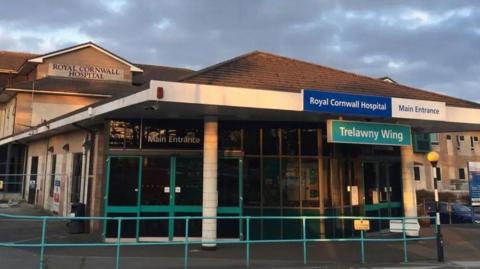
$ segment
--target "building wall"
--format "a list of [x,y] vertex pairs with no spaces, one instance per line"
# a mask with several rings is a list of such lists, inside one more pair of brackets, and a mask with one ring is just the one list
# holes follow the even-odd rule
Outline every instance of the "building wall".
[[[438,140],[432,140],[432,150],[436,151],[440,153],[440,159],[437,165],[440,169],[441,180],[438,183],[439,190],[443,191],[468,192],[468,162],[475,161],[480,161],[480,132],[468,132],[454,133],[445,133],[437,134]],[[417,190],[424,189],[429,190],[433,190],[433,174],[432,167],[426,159],[426,153],[417,153],[415,156],[415,164],[420,170],[420,180],[415,180]],[[460,179],[460,169],[463,169],[465,177]]]
[[48,76],[48,67],[50,63],[65,64],[69,64],[86,65],[100,67],[107,67],[119,69],[122,69],[124,74],[123,80],[131,83],[132,79],[132,74],[129,66],[122,63],[101,52],[93,48],[90,47],[63,54],[49,58],[44,59],[44,63],[38,65],[36,71],[36,78],[40,79]]
[[21,132],[28,129],[28,126],[34,126],[57,117],[76,110],[96,102],[100,100],[100,98],[96,97],[74,96],[51,94],[35,94],[33,97],[33,106],[32,103],[32,94],[28,93],[17,93],[17,106],[15,118],[15,133]]
[[[28,148],[27,171],[30,172],[31,166],[31,160],[34,155],[39,157],[37,184],[36,190],[38,194],[35,201],[36,206],[47,210],[52,210],[53,206],[53,198],[50,194],[50,189],[52,177],[52,156],[56,154],[56,175],[61,178],[60,193],[60,200],[58,214],[65,216],[69,213],[71,204],[70,201],[70,194],[72,179],[73,153],[83,153],[83,147],[86,137],[86,132],[81,130],[54,136],[46,139],[34,141],[29,144]],[[70,149],[66,152],[63,148],[67,143]],[[28,197],[29,188],[26,188],[25,197]],[[30,182],[28,176],[25,182]],[[47,151],[50,147],[54,151]]]
[[16,102],[17,104],[16,98],[11,98],[8,102],[1,104],[0,105],[0,137],[4,137],[12,134],[15,121],[16,109]]

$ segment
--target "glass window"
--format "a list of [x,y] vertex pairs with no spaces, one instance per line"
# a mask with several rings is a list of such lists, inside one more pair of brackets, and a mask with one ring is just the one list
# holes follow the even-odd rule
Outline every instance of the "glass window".
[[322,132],[322,155],[325,156],[329,156],[333,153],[334,147],[334,143],[328,143],[327,138],[326,132],[323,129]]
[[139,158],[133,157],[134,158],[122,157],[110,157],[110,170],[108,188],[108,205],[119,206],[137,206],[138,186],[138,182]]
[[435,176],[437,180],[441,180],[441,169],[440,167],[436,167],[435,172]]
[[343,206],[350,205],[351,205],[351,188],[353,179],[352,178],[354,173],[353,168],[353,164],[351,161],[345,160],[340,162],[339,161],[341,171],[338,172],[341,176],[342,180],[342,184]]
[[298,147],[299,143],[298,138],[298,130],[297,128],[294,128],[290,129],[282,129],[282,154],[285,155],[298,155]]
[[260,138],[260,129],[256,127],[252,126],[250,126],[246,128],[245,127],[243,135],[245,137],[243,138],[244,148],[245,154],[255,155],[259,155],[260,153],[260,142],[259,144]]
[[201,205],[203,196],[202,197],[203,189],[203,158],[195,158],[176,158],[176,167],[175,190],[170,190],[175,192],[175,205]]
[[163,149],[201,149],[203,145],[203,124],[199,121],[169,121],[145,120],[144,122],[142,148]]
[[306,156],[314,156],[318,155],[318,150],[317,133],[317,129],[301,129],[301,155]]
[[402,182],[401,174],[402,174],[401,168],[401,164],[398,162],[392,162],[389,171],[389,182],[390,188],[389,186],[390,196],[390,202],[398,202],[402,201],[402,186],[401,182]]
[[432,145],[438,145],[439,143],[438,134],[436,133],[431,133],[430,136],[430,140]]
[[241,129],[237,124],[233,125],[225,123],[220,123],[219,130],[219,135],[218,139],[219,143],[219,149],[222,150],[241,150],[241,140],[242,136],[241,133]]
[[145,156],[143,159],[143,165],[141,187],[142,192],[141,195],[141,205],[169,205],[170,191],[169,192],[170,184],[170,157],[153,157]]
[[109,137],[109,146],[113,148],[135,148],[139,147],[140,135],[140,121],[138,120],[128,121],[110,120]]
[[279,181],[280,173],[280,162],[278,158],[264,158],[263,165],[263,194],[264,206],[280,206],[280,179]]
[[283,206],[290,207],[300,207],[300,191],[299,186],[300,188],[299,169],[299,160],[295,158],[282,159],[282,169],[283,191]]
[[414,166],[414,178],[416,181],[420,181],[421,180],[420,173],[420,167],[418,166]]
[[320,169],[321,173],[321,181],[320,181],[323,187],[323,192],[321,195],[324,202],[324,206],[327,207],[332,207],[332,199],[331,188],[330,171],[331,167],[329,158],[323,158],[321,164],[322,162],[322,169]]
[[71,195],[70,200],[73,204],[74,203],[80,202],[81,185],[82,165],[82,153],[74,153],[73,156],[72,178],[71,189]]
[[125,133],[125,123],[122,121],[111,120],[110,122],[109,135],[109,146],[113,148],[122,148],[124,147]]
[[38,156],[32,156],[31,159],[30,172],[30,176],[28,190],[28,203],[32,204],[35,203],[36,193],[37,182],[38,164]]
[[263,141],[262,139],[263,145],[263,155],[275,155],[279,154],[279,129],[277,128],[263,128]]
[[219,159],[218,162],[218,207],[231,206],[239,206],[239,159]]
[[260,162],[260,158],[255,158],[247,157],[244,161],[244,168],[245,166],[244,175],[244,206],[260,206],[261,197],[260,194],[261,172]]
[[50,197],[53,197],[54,191],[55,178],[56,170],[56,156],[55,154],[51,156],[50,176],[50,186],[49,193]]
[[465,169],[463,168],[459,168],[459,179],[465,179]]
[[301,179],[302,181],[301,196],[303,199],[303,207],[319,207],[319,193],[320,187],[319,189],[318,166],[318,159],[301,159]]
[[140,127],[140,121],[128,121],[130,122],[125,122],[125,148],[139,148],[140,144],[140,132],[141,134]]

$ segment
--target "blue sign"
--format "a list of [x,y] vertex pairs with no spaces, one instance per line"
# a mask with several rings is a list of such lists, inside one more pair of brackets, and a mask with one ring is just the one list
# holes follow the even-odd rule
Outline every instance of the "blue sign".
[[480,206],[480,162],[469,162],[469,174],[470,180],[469,185],[471,202],[472,206]]
[[392,103],[391,98],[387,97],[369,96],[338,93],[325,92],[317,90],[311,90],[305,89],[303,92],[303,111],[309,111],[322,112],[340,114],[344,115],[345,114],[369,116],[390,118],[392,115]]

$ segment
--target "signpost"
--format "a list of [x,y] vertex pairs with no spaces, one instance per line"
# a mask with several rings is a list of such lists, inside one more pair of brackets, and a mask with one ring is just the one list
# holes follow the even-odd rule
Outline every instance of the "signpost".
[[409,126],[405,125],[379,123],[365,122],[334,120],[327,120],[327,141],[331,143],[369,144],[382,145],[407,146],[411,144],[411,130]]

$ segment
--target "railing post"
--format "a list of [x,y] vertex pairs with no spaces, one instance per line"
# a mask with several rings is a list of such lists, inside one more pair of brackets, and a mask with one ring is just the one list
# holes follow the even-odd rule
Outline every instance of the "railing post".
[[118,269],[120,268],[120,253],[121,237],[122,219],[121,217],[117,219],[117,236],[116,249],[116,253],[115,268]]
[[304,216],[302,219],[302,229],[303,247],[303,260],[305,266],[307,263],[307,250],[306,233],[306,220]]
[[364,231],[362,230],[360,231],[361,235],[361,263],[364,264],[365,262],[365,258],[364,243]]
[[42,220],[41,239],[40,259],[40,269],[43,269],[45,264],[45,258],[44,260],[45,251],[46,231],[47,217],[43,217]]
[[188,260],[189,242],[189,217],[186,217],[185,222],[185,234],[184,251],[184,267],[185,269],[188,268]]
[[247,216],[246,221],[246,266],[249,267],[250,267],[250,216]]
[[402,219],[402,223],[403,239],[404,256],[404,262],[407,263],[408,261],[407,247],[406,232],[406,221],[404,216]]

